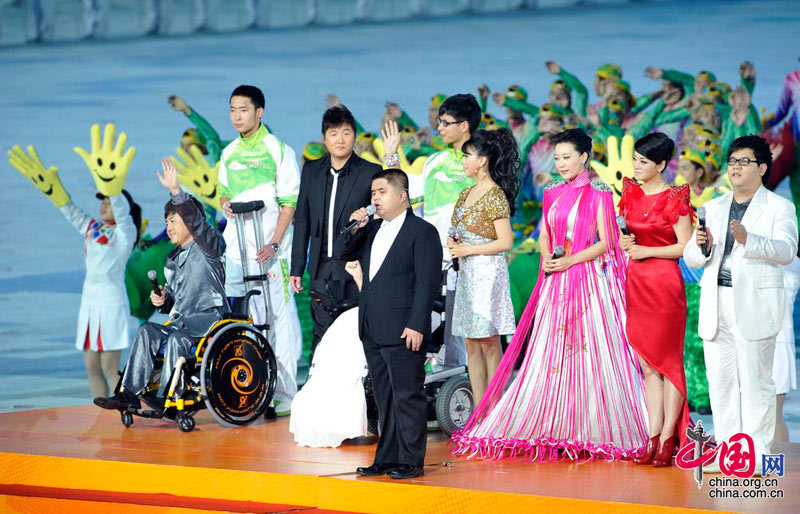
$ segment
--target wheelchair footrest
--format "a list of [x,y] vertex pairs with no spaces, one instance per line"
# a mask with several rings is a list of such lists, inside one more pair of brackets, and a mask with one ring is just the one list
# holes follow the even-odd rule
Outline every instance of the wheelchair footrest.
[[127,412],[143,418],[159,419],[163,418],[163,412],[158,410],[144,409],[132,407],[128,407],[124,412]]

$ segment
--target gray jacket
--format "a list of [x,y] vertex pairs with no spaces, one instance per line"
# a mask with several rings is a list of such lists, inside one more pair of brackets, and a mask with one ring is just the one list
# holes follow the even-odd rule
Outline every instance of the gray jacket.
[[167,300],[162,308],[162,312],[168,312],[173,325],[188,330],[196,337],[203,336],[214,322],[224,317],[230,310],[225,293],[224,241],[218,230],[207,223],[203,212],[198,203],[182,191],[171,199],[188,230],[193,235],[193,241],[184,247],[173,250],[168,256],[165,263],[165,275],[167,279],[166,292]]

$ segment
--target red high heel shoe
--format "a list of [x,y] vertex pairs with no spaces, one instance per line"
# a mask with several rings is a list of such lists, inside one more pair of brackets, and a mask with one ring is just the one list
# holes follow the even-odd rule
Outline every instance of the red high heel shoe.
[[652,461],[652,465],[657,468],[664,467],[668,467],[672,466],[673,455],[676,443],[676,437],[671,437],[659,445],[658,451]]
[[651,464],[654,456],[658,447],[659,440],[660,438],[660,434],[657,434],[649,439],[644,450],[644,451],[641,455],[634,458],[633,461],[635,464],[644,465]]

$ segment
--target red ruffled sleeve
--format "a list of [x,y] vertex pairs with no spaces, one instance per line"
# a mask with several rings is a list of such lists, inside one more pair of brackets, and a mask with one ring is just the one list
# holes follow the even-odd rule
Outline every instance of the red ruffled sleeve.
[[623,191],[618,206],[618,211],[623,217],[627,217],[627,216],[633,207],[644,195],[644,194],[640,186],[634,181],[627,177],[623,177]]
[[689,184],[684,184],[680,186],[671,187],[669,194],[667,195],[662,208],[660,209],[665,220],[674,225],[681,216],[690,216],[690,221],[693,225],[696,217],[694,210],[691,206],[690,201],[690,188]]

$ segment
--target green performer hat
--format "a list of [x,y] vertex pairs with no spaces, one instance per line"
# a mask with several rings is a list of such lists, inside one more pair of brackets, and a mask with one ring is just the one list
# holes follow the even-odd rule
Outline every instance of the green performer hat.
[[728,96],[732,88],[727,83],[718,81],[711,84],[706,90],[705,94],[701,97],[701,101],[708,103],[726,103],[728,100]]
[[617,81],[622,79],[622,72],[621,68],[617,65],[613,64],[606,64],[600,67],[599,67],[596,73],[599,78],[617,80]]
[[190,143],[197,145],[205,145],[206,141],[202,134],[195,128],[187,128],[182,135],[182,138],[187,138]]
[[361,133],[356,137],[356,142],[363,141],[373,142],[376,138],[375,134],[371,132],[366,131]]
[[705,77],[709,79],[712,83],[717,81],[715,74],[709,71],[705,70],[701,71],[697,74],[696,79],[701,79],[699,78]]
[[439,107],[440,107],[447,97],[447,95],[441,93],[437,93],[432,96],[432,97],[430,102],[432,106]]
[[552,103],[547,103],[542,105],[539,112],[540,116],[544,114],[559,118],[563,120],[568,116],[567,111],[559,105]]
[[680,152],[679,158],[688,160],[695,163],[704,168],[709,164],[706,153],[693,148],[687,148]]
[[528,97],[528,94],[526,90],[520,86],[516,85],[512,85],[507,88],[505,92],[505,97],[515,99],[517,100],[526,101]]
[[571,94],[572,90],[571,89],[567,83],[561,79],[557,79],[551,84],[550,89],[553,90],[563,90],[569,94]]
[[306,160],[312,161],[317,160],[325,156],[327,150],[323,143],[316,142],[309,142],[304,146],[303,151],[303,155]]

